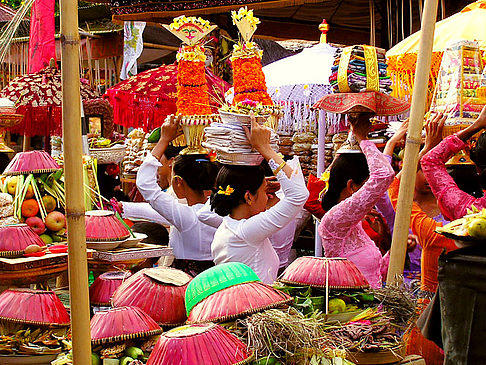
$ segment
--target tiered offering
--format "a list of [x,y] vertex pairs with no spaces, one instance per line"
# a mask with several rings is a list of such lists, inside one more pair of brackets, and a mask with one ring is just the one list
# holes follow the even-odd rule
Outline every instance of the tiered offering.
[[385,56],[385,50],[365,45],[357,45],[338,49],[335,54],[334,66],[332,68],[332,74],[329,80],[336,93],[345,92],[379,91],[387,94],[391,94],[391,80],[387,75],[387,68]]
[[164,25],[164,27],[180,39],[184,43],[180,48],[177,54],[178,67],[177,82],[177,114],[182,116],[181,124],[188,147],[181,152],[181,154],[204,154],[208,152],[200,146],[204,137],[204,127],[210,125],[216,116],[211,114],[209,99],[207,82],[205,72],[205,64],[206,58],[201,40],[209,33],[217,27],[202,18],[181,16],[174,19],[170,25]]
[[[279,107],[274,106],[272,100],[268,94],[261,63],[262,52],[251,39],[260,21],[253,15],[253,11],[245,7],[232,12],[233,23],[238,27],[242,40],[234,46],[231,59],[234,74],[233,81],[235,96],[231,105],[224,105],[219,111],[223,123],[216,123],[210,128],[206,129],[207,138],[205,146],[217,151],[219,161],[226,164],[239,165],[259,165],[264,158],[257,152],[253,151],[247,139],[243,126],[250,127],[250,113],[254,114],[258,123],[266,125],[274,131],[277,129],[278,121],[281,112]],[[278,151],[278,135],[272,131],[271,143],[274,150]]]
[[235,95],[231,106],[227,105],[222,107],[220,111],[223,122],[236,116],[241,115],[242,122],[249,121],[248,115],[251,111],[257,116],[261,116],[266,120],[265,124],[275,131],[278,125],[278,121],[281,116],[281,108],[274,105],[268,93],[261,62],[263,52],[258,47],[256,43],[251,40],[257,26],[260,22],[258,18],[253,15],[253,11],[245,7],[231,13],[233,22],[239,30],[242,39],[234,45],[231,60],[233,68],[233,83]]
[[483,69],[483,65],[480,48],[477,42],[463,40],[454,43],[444,52],[433,101],[431,107],[431,111],[447,114],[448,118],[445,124],[443,132],[444,137],[455,133],[471,124],[479,115],[486,101],[481,92],[477,93],[481,80],[481,76]]

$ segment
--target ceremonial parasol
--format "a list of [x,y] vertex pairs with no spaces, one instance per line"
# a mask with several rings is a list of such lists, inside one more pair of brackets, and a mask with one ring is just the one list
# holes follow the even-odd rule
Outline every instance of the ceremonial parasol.
[[[473,40],[478,41],[481,49],[486,50],[486,31],[484,27],[479,27],[478,24],[483,24],[486,19],[486,0],[479,0],[465,7],[462,11],[436,23],[436,30],[433,42],[432,67],[430,71],[431,75],[428,88],[428,101],[430,102],[435,88],[435,84],[440,66],[443,52],[451,42],[462,40]],[[407,98],[411,96],[413,87],[421,31],[417,31],[390,49],[386,54],[388,61],[388,70],[394,82],[392,95],[401,98]]]
[[[1,92],[1,96],[7,98],[16,103],[16,110],[17,114],[25,115],[23,121],[17,125],[10,128],[10,132],[22,134],[28,136],[40,135],[44,136],[55,135],[61,135],[62,126],[61,122],[62,110],[62,102],[61,73],[54,67],[47,67],[36,73],[20,76],[12,80]],[[86,83],[81,82],[81,96],[83,100],[95,99],[99,97],[96,91]]]
[[[142,128],[147,132],[159,127],[168,115],[176,113],[177,89],[176,91],[177,79],[177,64],[163,66],[143,72],[119,83],[113,87],[107,90],[104,96],[110,102],[114,109],[114,123],[127,127]],[[224,100],[224,93],[229,89],[230,85],[223,80],[215,76],[206,68],[206,76],[210,98],[210,103],[215,113],[220,105]]]
[[198,16],[207,14],[222,13],[239,8],[246,5],[253,9],[278,8],[301,5],[308,3],[317,3],[322,0],[223,0],[194,0],[189,2],[166,0],[147,1],[133,0],[110,0],[111,9],[113,16],[113,20],[130,21],[138,20],[141,21],[151,21],[156,22],[162,19],[182,15],[194,15]]

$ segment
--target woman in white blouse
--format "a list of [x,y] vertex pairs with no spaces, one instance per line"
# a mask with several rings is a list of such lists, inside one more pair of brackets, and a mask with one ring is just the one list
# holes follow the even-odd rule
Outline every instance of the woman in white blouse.
[[169,237],[169,245],[173,248],[173,252],[176,259],[173,266],[187,272],[193,276],[214,265],[212,258],[210,246],[216,229],[199,222],[196,213],[203,206],[207,199],[205,191],[213,189],[217,168],[205,155],[188,155],[176,157],[172,165],[172,180],[171,185],[178,198],[187,200],[187,205],[181,203],[168,193],[161,190],[157,183],[157,169],[162,166],[160,160],[171,141],[177,137],[178,121],[176,117],[170,117],[161,127],[161,137],[155,148],[148,154],[137,175],[137,187],[144,198],[156,212],[162,216],[171,226]]
[[267,210],[267,203],[266,182],[263,169],[259,166],[234,166],[226,165],[221,168],[216,179],[216,185],[220,188],[211,195],[211,208],[218,214],[224,217],[222,223],[216,232],[211,248],[214,262],[218,264],[229,262],[240,262],[244,263],[253,269],[264,283],[271,284],[276,279],[279,266],[279,259],[268,238],[292,221],[302,208],[308,197],[308,192],[297,160],[292,161],[295,165],[294,169],[281,158],[270,146],[270,130],[258,124],[252,115],[251,132],[247,130],[247,135],[252,147],[256,150],[266,159],[281,185],[284,196],[277,204]]

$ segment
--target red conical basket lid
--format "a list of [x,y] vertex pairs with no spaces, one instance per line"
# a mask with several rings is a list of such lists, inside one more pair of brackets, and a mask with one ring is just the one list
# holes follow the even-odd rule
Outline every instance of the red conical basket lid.
[[250,362],[252,358],[244,343],[231,333],[220,326],[212,323],[206,324],[191,325],[179,327],[165,333],[160,337],[151,354],[146,365],[224,365],[245,364]]
[[27,224],[14,224],[12,225],[0,226],[0,257],[9,257],[22,255],[25,248],[31,245],[45,246],[45,244],[39,237]]
[[101,242],[120,241],[129,237],[130,233],[126,227],[116,218],[113,212],[102,210],[95,210],[93,211],[86,211],[85,216],[86,238],[87,242]]
[[294,285],[306,285],[321,288],[326,288],[326,272],[329,272],[328,286],[332,289],[364,289],[369,287],[367,280],[354,263],[345,258],[326,258],[305,256],[298,258],[287,267],[280,280],[282,283]]
[[61,168],[57,163],[47,152],[40,150],[33,150],[35,151],[24,152],[20,152],[15,155],[6,168],[3,173],[5,175],[16,175],[36,173],[43,173],[52,172],[60,169]]
[[98,312],[94,315],[90,322],[91,336],[91,340],[93,344],[107,343],[151,336],[162,333],[162,329],[152,318],[139,308],[135,307],[120,307]]
[[153,318],[160,326],[176,326],[184,323],[187,317],[186,315],[184,301],[185,293],[188,283],[192,280],[191,276],[179,270],[168,268],[156,267],[158,268],[144,269],[138,272],[124,282],[113,294],[112,303],[113,307],[128,306],[135,306],[140,308]]
[[293,300],[289,295],[261,282],[250,282],[229,287],[212,294],[194,306],[189,315],[187,322],[190,323],[213,322],[222,322],[236,318],[249,315],[257,312],[287,304]]
[[125,280],[131,276],[131,272],[117,271],[113,271],[102,274],[97,278],[95,280],[89,288],[90,302],[92,305],[101,306],[111,306],[111,298],[114,292]]
[[10,322],[21,323],[40,326],[57,327],[70,325],[70,317],[60,300],[53,291],[48,291],[25,289],[9,289],[0,294],[0,319]]
[[330,94],[323,97],[312,107],[315,108],[320,108],[332,113],[370,112],[380,116],[392,116],[406,113],[410,108],[410,104],[407,102],[377,91],[371,91],[369,92],[347,93],[340,93]]

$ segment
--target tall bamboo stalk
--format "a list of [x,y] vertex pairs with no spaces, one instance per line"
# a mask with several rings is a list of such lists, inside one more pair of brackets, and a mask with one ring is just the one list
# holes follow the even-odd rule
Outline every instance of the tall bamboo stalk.
[[411,111],[405,150],[404,162],[400,184],[396,215],[390,255],[390,262],[388,270],[387,281],[388,285],[395,283],[402,272],[404,267],[412,206],[419,151],[421,143],[421,133],[425,111],[426,100],[431,63],[436,17],[438,4],[438,0],[426,0],[422,19],[421,32],[414,86],[412,97]]
[[91,364],[90,321],[90,313],[88,287],[88,275],[86,247],[85,217],[82,156],[82,140],[80,104],[79,51],[80,39],[78,29],[78,0],[60,0],[61,33],[61,59],[63,102],[63,131],[65,186],[66,207],[69,253],[69,274],[72,336],[73,344],[73,364],[78,365],[86,365]]

